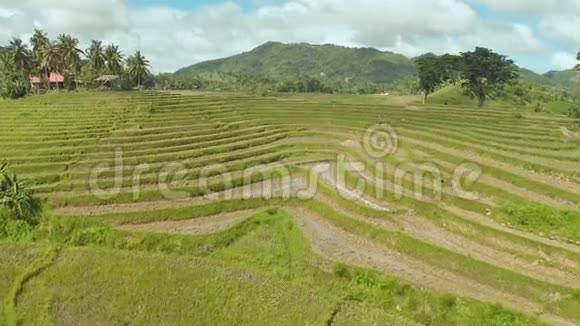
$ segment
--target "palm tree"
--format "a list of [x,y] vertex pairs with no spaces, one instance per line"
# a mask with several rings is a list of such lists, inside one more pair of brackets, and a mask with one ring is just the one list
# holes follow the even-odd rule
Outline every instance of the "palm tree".
[[35,29],[33,35],[30,39],[30,42],[32,46],[32,53],[35,59],[37,59],[38,63],[42,60],[42,52],[44,48],[50,44],[50,41],[47,35],[44,31],[37,29]]
[[107,74],[116,75],[120,75],[123,69],[123,65],[124,57],[117,45],[111,44],[105,50],[105,57]]
[[50,89],[50,76],[51,72],[55,71],[56,72],[60,72],[61,58],[58,45],[54,43],[48,43],[41,51],[41,55],[42,59],[40,63],[40,70],[44,71],[47,77],[46,79],[47,85],[47,89],[51,90]]
[[31,61],[30,52],[26,44],[24,44],[22,40],[18,38],[14,38],[10,43],[8,47],[8,52],[10,53],[15,68],[19,70],[25,75],[29,75],[32,66]]
[[127,62],[128,68],[128,73],[131,78],[135,81],[137,81],[137,86],[141,87],[143,80],[147,78],[150,74],[149,68],[150,64],[148,60],[142,55],[140,51],[136,51],[134,55],[128,58]]
[[0,53],[0,75],[4,75],[4,76],[10,73],[14,70],[13,67],[14,66],[12,56],[8,51],[7,51]]
[[87,49],[87,55],[88,63],[91,68],[96,75],[100,75],[105,67],[105,55],[103,46],[101,41],[97,41],[93,40],[89,49]]
[[69,75],[72,75],[76,80],[81,63],[81,55],[85,53],[78,47],[79,40],[67,34],[61,34],[58,38],[58,48],[62,63],[63,70]]
[[43,79],[48,83],[50,76],[50,71],[46,71],[42,68],[43,54],[45,48],[50,45],[50,41],[47,35],[44,31],[35,28],[33,35],[30,39],[30,42],[32,46],[33,68],[34,73],[37,74],[42,75]]

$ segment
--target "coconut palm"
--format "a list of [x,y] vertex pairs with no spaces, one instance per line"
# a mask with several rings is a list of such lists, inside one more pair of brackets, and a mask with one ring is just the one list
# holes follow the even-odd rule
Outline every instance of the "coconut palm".
[[90,47],[87,50],[87,57],[89,66],[93,71],[95,75],[100,75],[105,67],[105,54],[103,46],[101,41],[93,40]]
[[8,51],[7,51],[0,53],[0,75],[4,76],[8,74],[14,70],[13,67],[14,66],[12,56]]
[[35,28],[33,35],[30,39],[30,43],[32,46],[32,54],[33,72],[42,76],[45,81],[48,82],[50,75],[50,71],[46,71],[42,68],[43,54],[45,48],[50,45],[50,41],[47,35],[44,31]]
[[136,81],[138,86],[141,87],[143,82],[150,74],[149,68],[150,64],[148,60],[142,55],[140,51],[136,51],[134,55],[128,58],[127,62],[128,68],[127,66],[129,76],[135,81]]
[[8,47],[8,52],[10,53],[15,68],[22,72],[26,75],[29,74],[32,66],[30,52],[26,44],[24,44],[22,40],[18,38],[14,38],[10,43]]
[[47,85],[47,89],[50,89],[50,76],[51,72],[61,72],[61,58],[58,45],[53,43],[48,43],[41,51],[41,55],[42,59],[40,63],[40,70],[44,72],[47,77],[46,79]]
[[44,31],[37,29],[35,29],[33,35],[30,39],[30,42],[32,46],[32,53],[35,59],[39,62],[42,60],[42,52],[44,48],[50,44],[50,41],[47,35]]
[[63,72],[76,78],[81,65],[81,55],[85,53],[78,47],[79,40],[75,38],[68,34],[62,34],[58,36],[58,48],[62,64]]
[[105,53],[106,69],[107,73],[113,75],[120,75],[123,69],[123,65],[124,57],[117,45],[111,44],[105,49]]

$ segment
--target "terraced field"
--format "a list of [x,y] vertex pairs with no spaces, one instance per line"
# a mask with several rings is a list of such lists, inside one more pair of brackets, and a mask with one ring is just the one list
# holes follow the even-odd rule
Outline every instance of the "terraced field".
[[33,180],[36,193],[45,200],[46,217],[32,236],[17,243],[1,242],[2,252],[0,293],[6,303],[1,323],[44,324],[215,324],[217,320],[225,324],[313,324],[478,325],[580,324],[580,121],[504,110],[414,106],[382,98],[350,96],[256,97],[226,94],[178,94],[151,92],[53,94],[12,102],[0,102],[0,155],[19,176]]

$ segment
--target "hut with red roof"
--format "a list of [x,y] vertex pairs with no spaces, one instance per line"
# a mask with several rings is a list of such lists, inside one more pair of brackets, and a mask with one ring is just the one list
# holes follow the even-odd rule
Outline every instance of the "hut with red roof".
[[[63,88],[65,79],[63,75],[56,73],[52,72],[54,73],[51,73],[48,80],[50,89],[56,88],[57,89]],[[38,90],[41,88],[42,84],[46,83],[46,80],[42,80],[40,77],[36,76],[31,76],[30,78],[30,82],[33,89]]]

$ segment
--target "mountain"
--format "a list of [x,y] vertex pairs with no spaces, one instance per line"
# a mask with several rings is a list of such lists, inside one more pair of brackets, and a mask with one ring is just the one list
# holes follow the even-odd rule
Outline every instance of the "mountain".
[[[280,84],[284,85],[288,82],[308,83],[308,80],[317,79],[334,91],[350,91],[361,92],[364,88],[369,92],[378,92],[386,86],[400,90],[414,83],[416,70],[415,62],[423,56],[435,56],[431,52],[415,58],[408,58],[402,55],[370,48],[352,48],[330,44],[314,45],[305,43],[285,44],[277,42],[268,42],[250,51],[226,58],[203,62],[181,69],[173,75],[184,83],[189,79],[195,80],[197,84],[209,89],[258,88],[257,84],[267,85]],[[561,71],[552,71],[542,75],[521,67],[519,82],[536,92],[553,94],[565,92],[569,94],[580,95],[580,88],[576,83],[575,72],[571,70]],[[299,91],[306,91],[297,87],[292,86]]]
[[555,71],[551,71],[547,73],[543,74],[538,74],[522,67],[519,72],[520,74],[520,78],[524,81],[533,84],[542,85],[548,87],[556,88],[560,89],[564,91],[573,92],[577,92],[578,90],[576,79],[576,74],[573,70]]
[[275,42],[268,42],[248,52],[227,58],[203,62],[177,71],[174,75],[181,76],[187,76],[214,73],[223,73],[237,75],[255,76],[275,81],[282,81],[301,78],[305,76],[312,77],[319,77],[336,82],[349,82],[355,84],[373,83],[378,84],[393,84],[413,75],[416,71],[412,60],[402,55],[370,48],[351,48],[329,44],[321,45],[313,45],[304,43],[294,44],[286,44]]
[[542,75],[560,86],[574,91],[578,91],[577,74],[574,70],[570,69],[571,70],[557,71],[551,71]]

